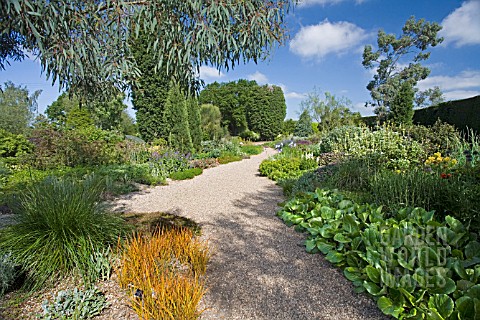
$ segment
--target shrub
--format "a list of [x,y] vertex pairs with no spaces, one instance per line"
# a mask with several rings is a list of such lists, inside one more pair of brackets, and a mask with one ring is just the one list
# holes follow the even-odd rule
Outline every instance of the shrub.
[[277,181],[281,179],[297,178],[303,174],[306,171],[317,168],[318,166],[315,159],[303,158],[297,158],[279,157],[281,158],[276,158],[264,160],[260,165],[259,170],[261,175],[266,176],[271,179]]
[[12,258],[10,253],[4,253],[0,252],[0,297],[5,294],[14,282],[17,276],[17,272],[15,264]]
[[182,171],[174,172],[170,174],[170,178],[174,180],[180,180],[191,179],[198,175],[202,174],[203,170],[199,168],[192,168]]
[[393,209],[398,209],[406,206],[413,207],[422,207],[428,210],[435,210],[440,218],[450,214],[458,219],[463,223],[470,226],[472,230],[480,230],[479,221],[480,215],[477,202],[480,197],[480,188],[476,182],[469,179],[472,177],[466,177],[459,174],[453,174],[447,178],[442,174],[433,173],[427,172],[421,169],[412,169],[404,172],[394,172],[387,170],[381,170],[371,176],[369,189],[373,200],[378,204],[384,205]]
[[432,154],[436,152],[439,152],[443,154],[448,154],[458,145],[461,139],[459,132],[455,128],[454,126],[447,123],[441,122],[439,119],[435,124],[429,127],[419,125],[409,126],[404,128],[402,127],[395,129],[396,131],[405,132],[414,140],[420,143],[428,154]]
[[64,130],[59,130],[52,127],[34,129],[29,139],[34,145],[34,152],[31,159],[33,167],[41,169],[48,169],[66,166],[72,167],[79,166],[85,166],[109,164],[121,162],[123,157],[117,145],[122,139],[122,137],[112,132],[90,127],[78,129]]
[[32,152],[33,146],[23,135],[19,134],[17,135],[6,131],[0,128],[0,159],[10,164],[17,164],[20,158],[24,157],[28,154]]
[[307,192],[312,192],[321,185],[323,181],[322,181],[320,177],[316,171],[310,171],[305,173],[295,181],[295,183],[292,189],[291,195],[294,196],[300,193]]
[[152,236],[142,235],[137,235],[128,242],[122,250],[121,265],[119,276],[120,285],[130,291],[132,307],[142,319],[197,319],[201,313],[197,306],[205,291],[203,278],[209,258],[208,247],[193,236],[192,231],[185,229],[156,231]]
[[93,176],[89,176],[83,181],[77,181],[70,179],[63,179],[51,178],[30,187],[20,197],[20,205],[16,219],[16,223],[2,230],[1,236],[0,249],[6,252],[11,252],[15,262],[21,265],[27,276],[26,285],[36,289],[49,280],[53,280],[56,275],[66,275],[74,272],[82,276],[85,284],[89,284],[91,278],[96,278],[95,271],[95,253],[116,242],[119,236],[125,229],[124,221],[118,217],[105,213],[100,204],[100,196],[103,189],[101,181]]
[[89,319],[100,314],[103,309],[107,306],[107,302],[105,296],[96,289],[89,289],[82,291],[76,288],[73,290],[66,290],[58,292],[57,296],[54,296],[52,302],[44,301],[42,305],[43,313],[41,318],[46,320],[55,319]]
[[262,146],[254,145],[244,145],[240,148],[242,153],[249,155],[257,155],[263,152],[263,148]]
[[244,158],[243,157],[239,155],[236,155],[228,153],[222,153],[222,154],[218,159],[219,164],[226,164],[231,162],[240,161]]
[[361,191],[369,189],[369,179],[376,171],[375,167],[370,163],[368,159],[362,158],[350,158],[332,167],[331,174],[325,177],[324,184],[333,188],[348,191]]
[[217,159],[215,158],[198,158],[190,161],[190,166],[194,168],[198,168],[205,169],[212,167],[218,166],[219,164]]
[[321,141],[318,150],[321,152],[342,152],[353,157],[367,157],[375,161],[379,165],[389,168],[403,170],[420,163],[423,158],[425,153],[421,145],[417,142],[411,139],[408,135],[399,133],[395,131],[390,127],[384,126],[373,132],[366,128],[344,126],[333,130],[325,137]]

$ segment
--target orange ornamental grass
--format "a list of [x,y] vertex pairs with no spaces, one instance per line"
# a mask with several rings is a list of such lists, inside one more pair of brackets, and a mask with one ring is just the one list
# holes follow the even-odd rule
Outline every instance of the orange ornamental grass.
[[122,250],[119,274],[120,285],[129,290],[132,301],[132,306],[141,319],[180,319],[185,320],[198,319],[202,311],[197,310],[198,304],[206,290],[204,283],[204,276],[209,258],[209,251],[206,243],[202,242],[188,229],[163,229],[155,232],[151,235],[140,234],[135,236],[126,243]]

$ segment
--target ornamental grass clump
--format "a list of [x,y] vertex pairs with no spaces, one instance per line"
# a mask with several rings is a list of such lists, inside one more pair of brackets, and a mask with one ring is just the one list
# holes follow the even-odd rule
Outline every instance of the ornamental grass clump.
[[0,235],[0,251],[10,252],[15,263],[19,264],[26,275],[26,287],[30,289],[36,289],[60,276],[75,274],[82,276],[86,286],[90,284],[97,278],[96,272],[98,252],[103,252],[108,246],[117,242],[119,237],[126,229],[123,219],[104,212],[100,203],[100,196],[102,192],[104,183],[93,175],[81,181],[70,179],[49,178],[28,188],[20,197],[16,223],[3,230]]
[[132,307],[141,319],[198,319],[202,312],[197,307],[205,291],[203,276],[209,259],[209,251],[207,245],[194,236],[192,231],[188,229],[162,229],[155,232],[151,235],[140,234],[135,236],[122,248],[119,278],[120,285],[130,291]]

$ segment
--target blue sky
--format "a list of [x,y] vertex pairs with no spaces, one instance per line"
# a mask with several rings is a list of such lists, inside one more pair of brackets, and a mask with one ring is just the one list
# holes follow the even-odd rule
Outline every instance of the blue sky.
[[[458,1],[446,0],[304,0],[287,17],[290,39],[285,46],[276,49],[266,61],[237,66],[234,70],[220,72],[210,67],[201,67],[200,76],[207,83],[215,81],[221,82],[242,79],[256,80],[260,84],[269,84],[278,85],[283,88],[287,103],[287,118],[298,118],[301,102],[307,94],[316,88],[323,92],[327,91],[339,97],[344,96],[352,101],[353,111],[358,111],[365,115],[373,114],[373,110],[363,106],[370,99],[366,86],[374,74],[361,65],[363,48],[367,43],[375,46],[378,29],[399,35],[403,26],[410,16],[441,24],[443,28],[440,35],[446,39],[441,45],[431,49],[431,58],[423,63],[431,69],[431,75],[418,85],[421,90],[439,85],[448,101],[480,95],[480,0]],[[40,113],[59,96],[58,86],[52,86],[41,72],[38,62],[27,60],[20,63],[14,62],[5,70],[0,72],[0,84],[8,80],[25,86],[31,91],[39,89],[43,90],[38,101]]]

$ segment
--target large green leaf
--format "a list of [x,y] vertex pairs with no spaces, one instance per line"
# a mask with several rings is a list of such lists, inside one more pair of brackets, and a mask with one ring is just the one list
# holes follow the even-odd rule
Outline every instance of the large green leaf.
[[413,275],[408,274],[404,274],[400,279],[398,283],[400,287],[405,289],[406,291],[410,292],[414,292],[414,291],[416,287],[416,282],[412,276]]
[[352,267],[348,267],[344,269],[344,274],[347,279],[353,282],[359,281],[363,281],[362,276],[362,274],[358,268]]
[[465,247],[465,255],[466,259],[472,259],[476,257],[480,257],[480,243],[476,241],[470,241]]
[[343,221],[343,230],[350,234],[354,234],[358,232],[359,230],[359,228],[355,218],[354,215],[350,214],[348,214],[344,216]]
[[470,287],[466,293],[466,295],[472,298],[480,299],[480,284],[477,284],[471,287]]
[[365,269],[365,271],[369,279],[373,282],[379,284],[381,279],[380,278],[380,271],[374,267],[370,265],[368,265]]
[[459,319],[472,320],[476,320],[475,307],[475,303],[474,301],[471,297],[465,296],[456,300],[455,303],[457,309],[459,313],[458,315]]
[[445,220],[452,230],[453,231],[457,233],[460,233],[466,230],[462,223],[458,220],[450,216],[446,216],[445,219]]
[[422,247],[418,252],[418,259],[420,267],[425,269],[430,267],[437,266],[439,263],[439,257],[437,253],[437,251],[430,247]]
[[306,251],[309,253],[316,253],[318,252],[316,243],[316,239],[309,239],[305,241]]
[[377,296],[384,295],[386,292],[387,291],[385,287],[382,288],[375,283],[368,281],[364,281],[363,284],[364,288],[372,295]]
[[384,296],[383,296],[378,299],[377,304],[379,308],[384,314],[391,315],[397,318],[400,314],[404,310],[403,307],[394,305],[392,301],[388,298]]
[[340,253],[335,251],[331,251],[326,255],[326,259],[330,262],[336,264],[340,263],[344,261],[344,255]]
[[319,250],[324,254],[326,255],[327,254],[331,251],[334,250],[334,245],[330,244],[323,240],[323,239],[320,238],[316,240],[316,245]]
[[351,241],[351,239],[343,234],[339,233],[337,233],[334,237],[333,239],[338,242],[341,243],[350,243]]
[[444,294],[438,294],[434,295],[429,298],[428,305],[430,309],[435,309],[441,317],[442,319],[446,319],[447,318],[452,314],[454,307],[454,303],[453,301],[448,295]]
[[387,271],[382,269],[380,272],[381,282],[381,284],[385,285],[391,288],[395,288],[396,286],[396,281],[395,276]]
[[453,293],[456,289],[456,285],[455,283],[451,278],[445,277],[438,275],[433,275],[435,276],[431,276],[428,280],[428,291],[432,293],[441,294],[449,294]]

